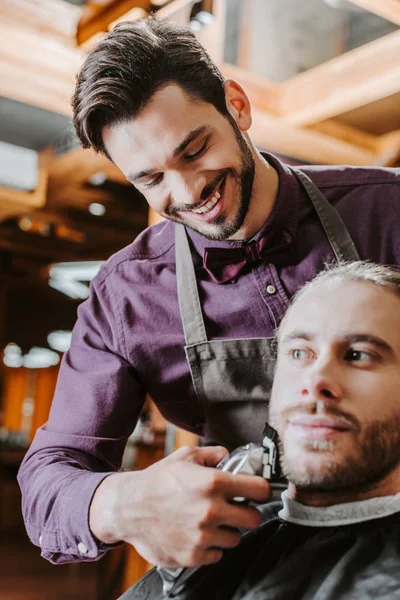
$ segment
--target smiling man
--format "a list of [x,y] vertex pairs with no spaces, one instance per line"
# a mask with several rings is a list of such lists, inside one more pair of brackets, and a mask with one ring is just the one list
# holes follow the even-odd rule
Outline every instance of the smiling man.
[[[363,259],[385,264],[400,265],[400,169],[306,166],[294,169],[255,147],[249,133],[253,116],[249,99],[239,84],[224,78],[191,31],[170,23],[152,19],[120,24],[91,50],[79,74],[73,100],[74,124],[82,145],[108,156],[145,197],[151,207],[167,220],[144,231],[138,238],[107,261],[91,284],[90,298],[80,306],[70,349],[64,357],[48,423],[39,429],[19,473],[27,528],[33,542],[41,546],[43,556],[56,563],[97,559],[112,545],[123,540],[133,545],[151,563],[165,566],[209,564],[220,559],[224,550],[240,543],[237,528],[257,527],[261,517],[253,507],[232,505],[231,499],[244,495],[258,502],[267,499],[270,490],[263,478],[236,477],[203,466],[215,466],[227,450],[261,437],[263,424],[268,418],[275,357],[275,332],[297,290],[330,262]],[[119,474],[124,447],[137,422],[148,393],[168,421],[199,435],[206,447],[183,449],[145,470]]]
[[[283,493],[282,502],[264,506],[264,523],[256,530],[245,534],[238,548],[227,551],[219,564],[200,569],[179,571],[169,596],[177,600],[213,598],[220,600],[301,600],[378,599],[392,600],[400,596],[400,273],[374,264],[358,262],[340,266],[323,273],[301,291],[290,308],[280,328],[277,366],[271,399],[271,420],[280,434],[282,467],[289,482],[288,490]],[[124,600],[158,599],[162,597],[161,582],[167,579],[165,571],[153,571],[123,596]]]

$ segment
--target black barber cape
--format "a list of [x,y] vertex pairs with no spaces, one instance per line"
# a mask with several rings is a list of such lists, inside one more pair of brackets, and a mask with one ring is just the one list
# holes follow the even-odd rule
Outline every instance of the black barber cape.
[[243,535],[238,547],[225,551],[222,559],[219,563],[201,568],[181,570],[171,590],[166,596],[163,592],[163,580],[155,568],[123,595],[120,600],[277,600],[366,600],[370,599],[391,600],[400,599],[400,495],[322,508],[305,507],[287,498],[287,492],[283,492],[283,503],[275,502],[265,506],[262,510],[265,520],[260,527]]

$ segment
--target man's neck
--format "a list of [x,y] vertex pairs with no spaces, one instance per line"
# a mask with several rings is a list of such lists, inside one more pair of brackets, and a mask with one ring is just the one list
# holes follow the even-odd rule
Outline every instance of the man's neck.
[[289,483],[288,494],[289,498],[307,506],[322,507],[359,501],[380,497],[392,496],[400,492],[400,465],[388,475],[384,477],[380,480],[368,486],[345,490],[331,491],[315,491],[296,488],[295,484]]
[[252,192],[252,196],[249,210],[243,225],[230,240],[249,240],[261,229],[269,217],[273,208],[278,194],[279,186],[279,177],[277,172],[261,155],[258,151],[254,149],[253,155],[255,163],[255,171]]

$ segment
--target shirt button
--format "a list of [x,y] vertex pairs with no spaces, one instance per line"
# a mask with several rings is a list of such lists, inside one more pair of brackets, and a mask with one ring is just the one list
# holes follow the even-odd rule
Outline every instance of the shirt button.
[[38,542],[41,547],[42,541],[42,535],[40,535],[39,538]]
[[86,545],[82,542],[81,541],[78,545],[78,549],[79,553],[83,555],[87,553],[88,551],[88,549]]
[[276,293],[276,288],[275,286],[270,284],[270,285],[267,286],[266,290],[269,295],[272,295]]

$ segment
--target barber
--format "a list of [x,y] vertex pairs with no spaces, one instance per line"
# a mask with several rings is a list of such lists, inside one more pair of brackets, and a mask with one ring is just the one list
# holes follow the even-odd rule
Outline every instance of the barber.
[[[128,541],[151,563],[167,566],[206,564],[220,560],[223,550],[239,544],[238,528],[255,528],[261,519],[255,508],[233,505],[230,500],[241,495],[262,503],[270,496],[267,482],[258,477],[235,476],[212,469],[229,449],[250,441],[259,442],[266,419],[274,366],[275,332],[296,290],[330,262],[366,259],[389,264],[400,264],[399,169],[335,167],[290,168],[271,155],[258,152],[247,133],[251,125],[251,107],[245,91],[234,81],[225,81],[191,32],[167,22],[148,20],[118,26],[90,52],[79,75],[73,103],[75,128],[82,145],[107,155],[146,198],[150,206],[167,220],[145,231],[132,244],[109,259],[91,285],[90,298],[80,306],[71,347],[64,357],[48,424],[39,429],[19,473],[26,524],[31,540],[42,547],[42,555],[54,563],[96,559],[118,541]],[[148,392],[168,421],[200,435],[209,447],[182,449],[144,471],[119,473],[124,446],[136,423]]]

